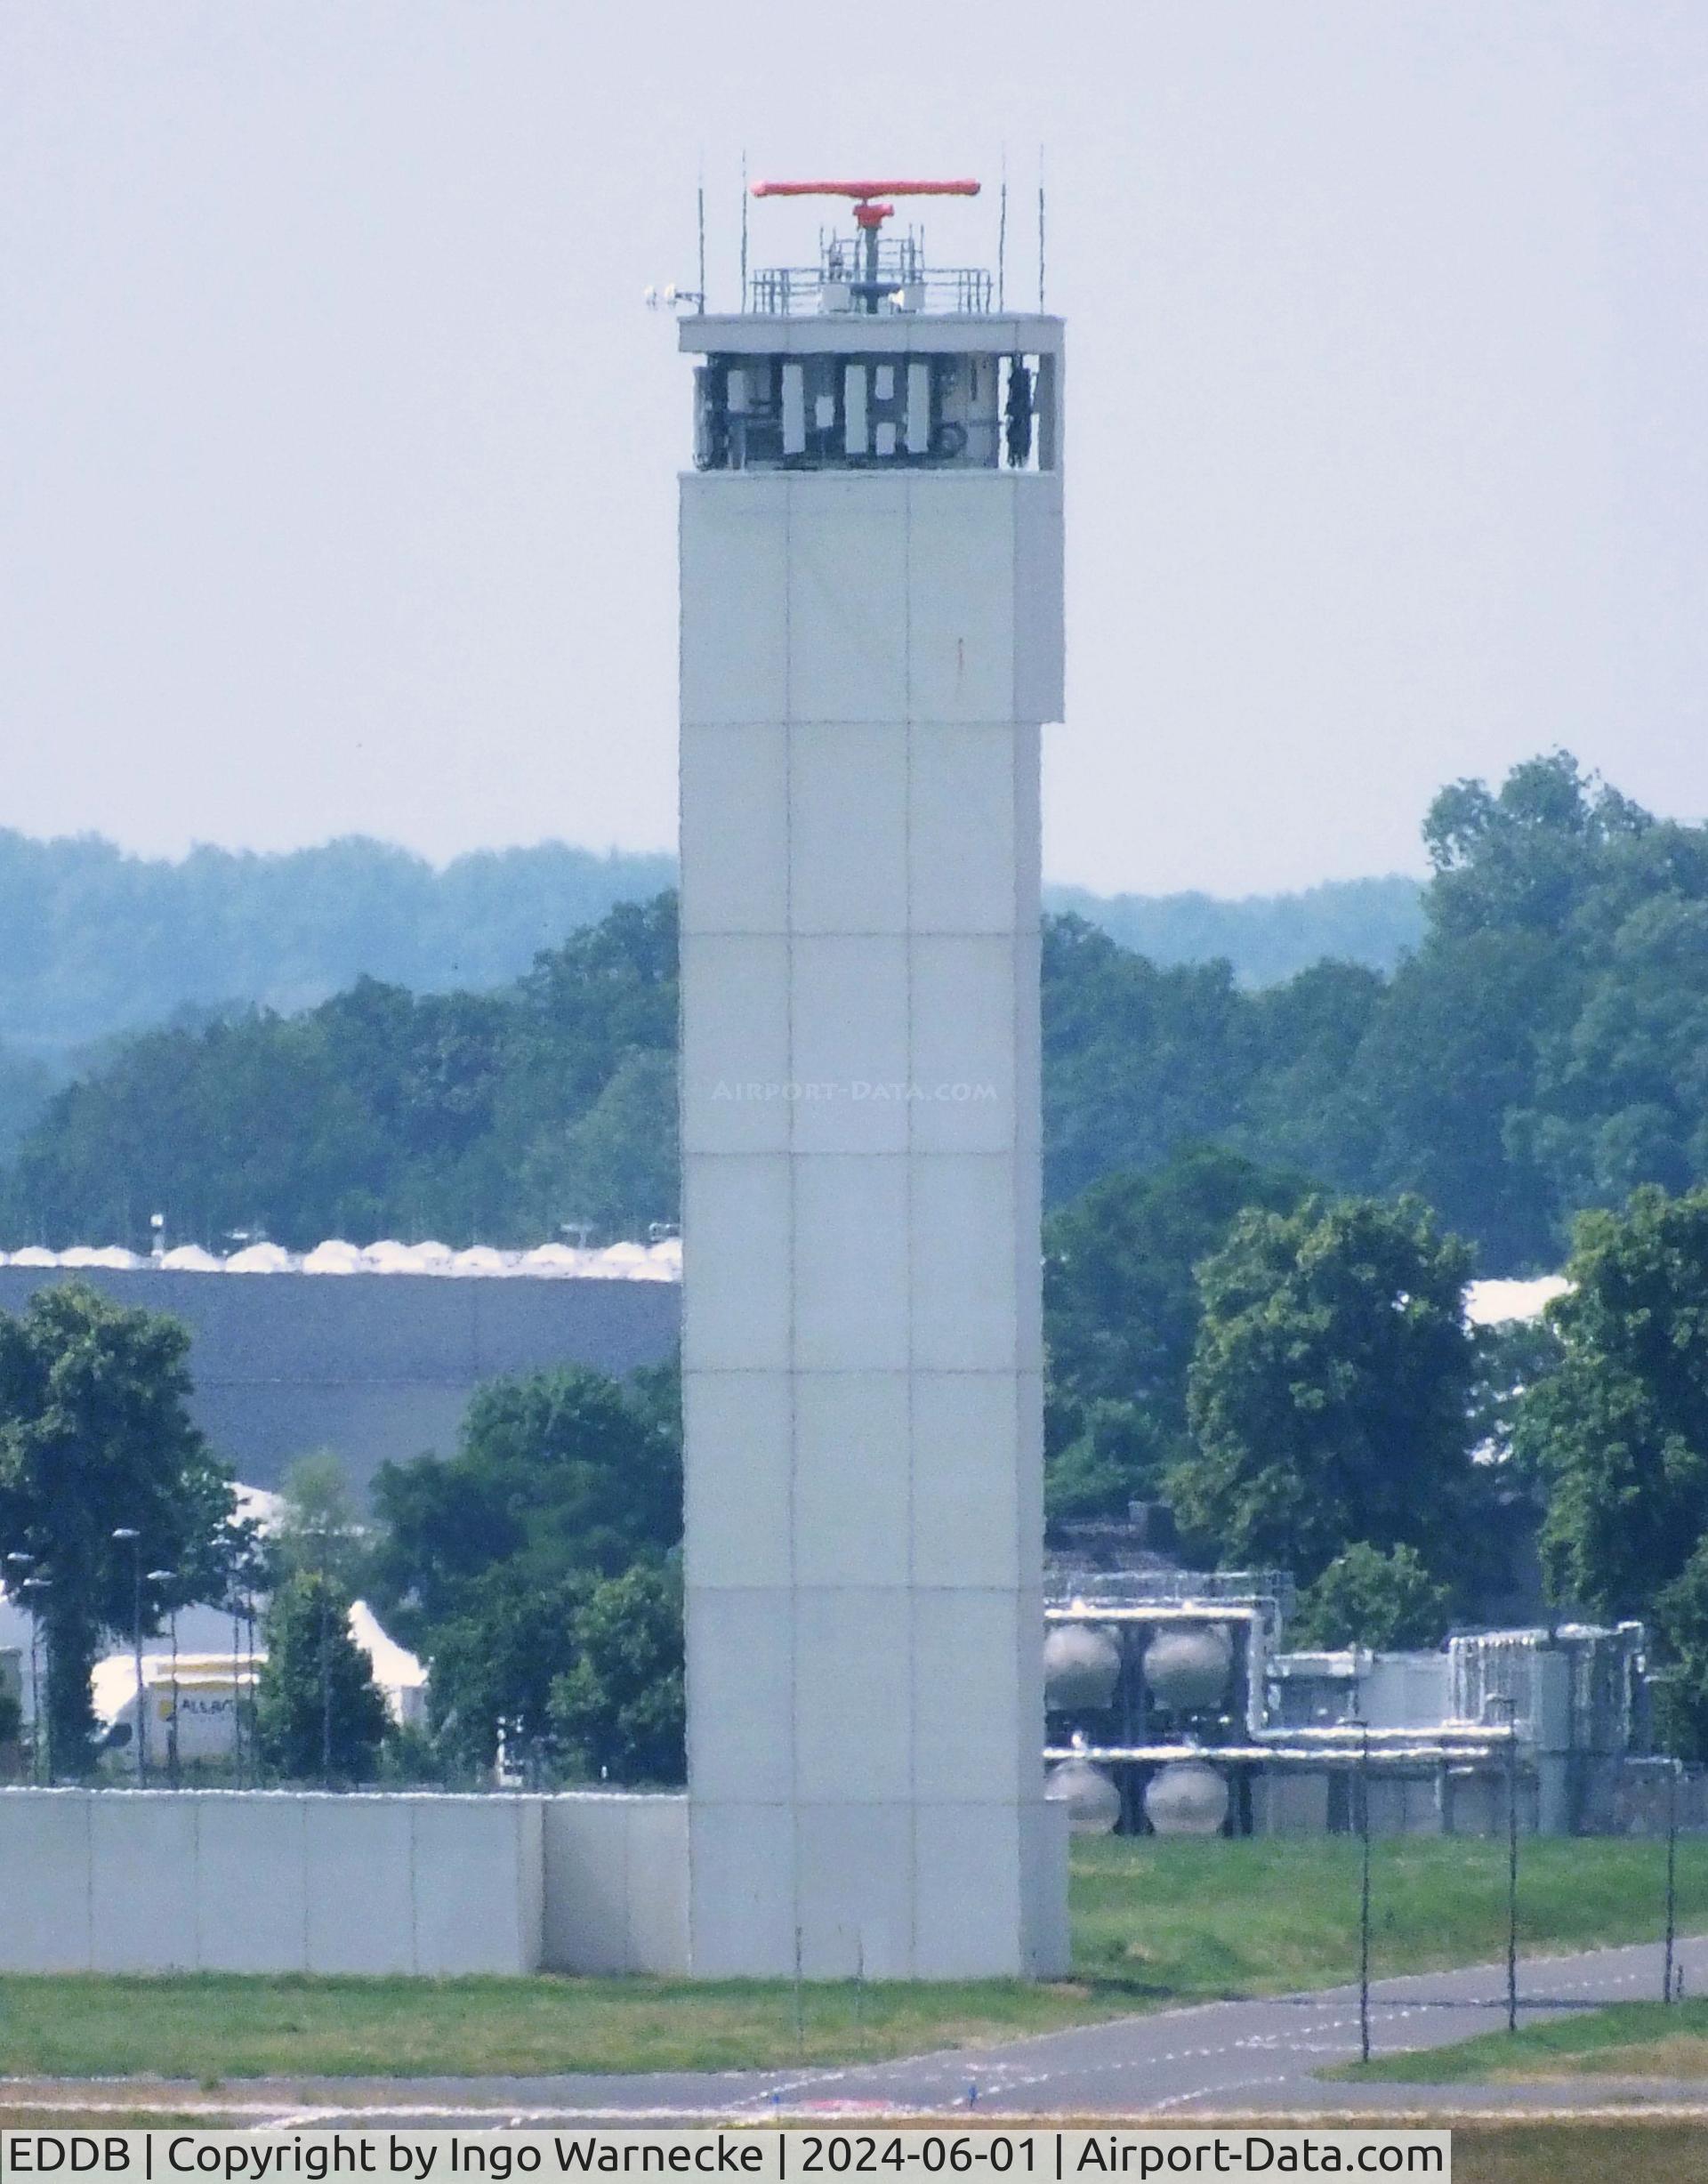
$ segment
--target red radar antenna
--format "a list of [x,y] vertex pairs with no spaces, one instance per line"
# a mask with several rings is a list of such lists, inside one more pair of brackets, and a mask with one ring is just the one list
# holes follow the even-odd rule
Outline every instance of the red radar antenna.
[[878,237],[882,222],[896,211],[890,199],[901,197],[971,197],[979,194],[981,184],[974,179],[948,180],[797,181],[760,181],[750,185],[754,197],[828,196],[853,200],[855,222],[865,237],[866,279],[861,286],[868,290],[867,309],[874,309],[878,286]]

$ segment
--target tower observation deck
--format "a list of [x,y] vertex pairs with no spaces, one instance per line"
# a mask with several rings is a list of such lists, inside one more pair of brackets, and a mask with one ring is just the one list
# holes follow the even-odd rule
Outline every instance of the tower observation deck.
[[753,273],[738,312],[683,318],[679,340],[695,360],[693,463],[681,477],[681,937],[686,1563],[693,1967],[702,1976],[934,1977],[1052,1974],[1066,1968],[1065,1838],[1043,1794],[1038,792],[1040,729],[1062,712],[1062,328],[1057,318],[1003,310],[986,272],[933,270],[918,231],[888,231],[898,200],[971,197],[971,181],[758,184],[760,200],[828,193],[852,207],[851,232],[821,235],[817,264]]

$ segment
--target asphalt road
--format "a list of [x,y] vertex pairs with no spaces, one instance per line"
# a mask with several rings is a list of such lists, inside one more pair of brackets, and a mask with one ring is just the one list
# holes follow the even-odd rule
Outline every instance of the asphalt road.
[[[187,2090],[181,2101],[157,2085],[150,2097],[181,2114],[205,2108],[210,2125],[233,2112],[248,2126],[327,2127],[367,2121],[399,2128],[608,2126],[859,2115],[1097,2115],[1184,2119],[1204,2114],[1453,2109],[1566,2109],[1636,2101],[1708,2110],[1708,2085],[1596,2082],[1494,2088],[1322,2083],[1317,2072],[1358,2055],[1358,2016],[1355,1987],[1306,1995],[1197,2006],[970,2049],[855,2067],[774,2072],[516,2078],[262,2082],[213,2098]],[[1505,2026],[1504,1966],[1382,1980],[1372,1989],[1374,2054],[1447,2044]],[[1520,1969],[1521,2022],[1661,1993],[1659,1944],[1525,1961]],[[1708,1993],[1708,1936],[1679,1945],[1688,1993]],[[0,2089],[0,2106],[45,2098],[46,2087]]]

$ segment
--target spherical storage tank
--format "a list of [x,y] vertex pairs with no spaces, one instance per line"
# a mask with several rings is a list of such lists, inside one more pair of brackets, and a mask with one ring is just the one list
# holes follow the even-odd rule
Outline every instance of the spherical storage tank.
[[1085,1624],[1064,1624],[1051,1627],[1044,1642],[1043,1661],[1046,1707],[1053,1711],[1100,1711],[1111,1705],[1119,1675],[1122,1658],[1117,1644],[1107,1631]]
[[1144,1677],[1153,1703],[1172,1713],[1195,1713],[1219,1707],[1229,1692],[1234,1651],[1229,1632],[1223,1624],[1177,1624],[1160,1629],[1147,1647],[1143,1660]]
[[1059,1763],[1046,1777],[1044,1793],[1046,1800],[1067,1805],[1070,1833],[1091,1834],[1110,1832],[1116,1825],[1121,1814],[1121,1794],[1108,1775],[1085,1760],[1070,1759]]
[[1229,1811],[1229,1793],[1226,1779],[1213,1768],[1197,1761],[1172,1762],[1159,1769],[1147,1785],[1143,1800],[1146,1817],[1158,1836],[1210,1836],[1220,1833]]

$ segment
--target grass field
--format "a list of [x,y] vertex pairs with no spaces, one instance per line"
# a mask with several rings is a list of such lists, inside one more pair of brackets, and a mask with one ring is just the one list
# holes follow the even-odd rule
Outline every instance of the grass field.
[[1439,2083],[1528,2081],[1597,2076],[1708,2081],[1708,2001],[1688,2000],[1670,2008],[1657,2001],[1614,2004],[1605,2009],[1521,2027],[1515,2035],[1499,2032],[1446,2048],[1383,2058],[1367,2068],[1354,2065],[1333,2075],[1351,2078],[1378,2077],[1391,2081]]
[[1605,2184],[1615,2178],[1623,2184],[1700,2184],[1704,2172],[1704,2126],[1695,2123],[1623,2121],[1454,2125],[1454,2184]]
[[[1356,1972],[1357,1848],[1345,1841],[1209,1842],[1103,1839],[1075,1846],[1076,1977],[1051,1987],[1001,1982],[808,1986],[798,2001],[788,1984],[552,1978],[467,1980],[68,1977],[0,1978],[0,2075],[80,2077],[147,2074],[202,2081],[262,2075],[465,2075],[721,2068],[866,2059],[1066,2027],[1168,2003],[1341,1983]],[[1378,1976],[1498,1958],[1504,1946],[1504,1844],[1415,1840],[1376,1845],[1374,1970]],[[1660,1855],[1652,1844],[1600,1841],[1526,1844],[1521,1903],[1524,1946],[1539,1953],[1652,1934],[1659,1914]],[[1708,1930],[1708,1842],[1680,1844],[1680,1897],[1684,1925]]]

